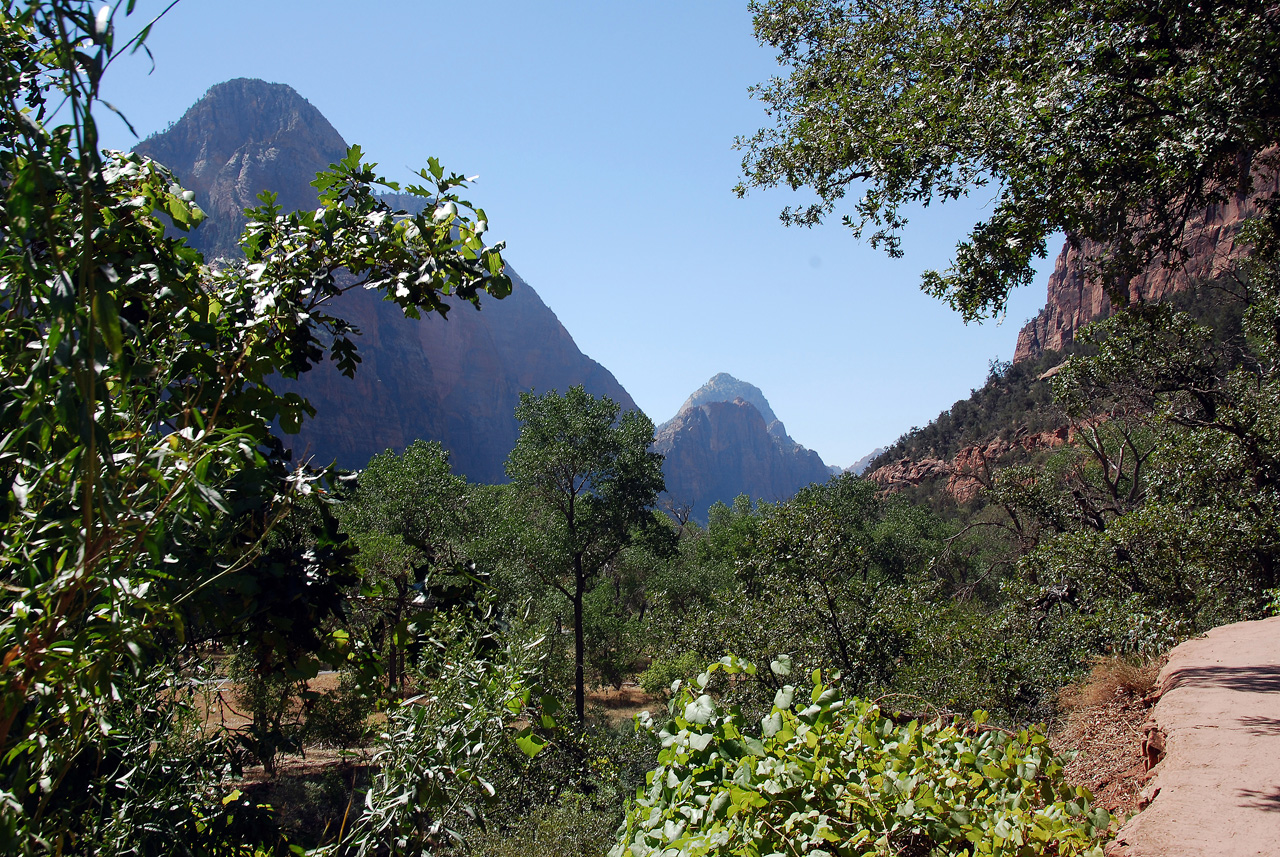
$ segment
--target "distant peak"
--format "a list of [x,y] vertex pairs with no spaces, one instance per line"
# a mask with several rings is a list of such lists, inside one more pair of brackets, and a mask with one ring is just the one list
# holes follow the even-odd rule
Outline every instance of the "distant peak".
[[777,418],[761,390],[755,386],[722,372],[715,375],[691,395],[681,407],[681,411],[710,402],[732,402],[739,398],[749,403],[759,411],[767,426],[777,422]]
[[191,109],[195,109],[201,105],[229,103],[237,105],[254,105],[261,109],[270,109],[277,112],[282,108],[293,110],[316,110],[311,103],[288,84],[268,82],[257,78],[237,78],[212,85]]

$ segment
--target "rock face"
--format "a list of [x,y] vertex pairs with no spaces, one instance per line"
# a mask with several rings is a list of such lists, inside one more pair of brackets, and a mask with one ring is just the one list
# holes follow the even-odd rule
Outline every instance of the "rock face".
[[[1190,254],[1185,266],[1169,268],[1158,262],[1129,283],[1129,300],[1160,300],[1191,285],[1213,279],[1229,270],[1247,248],[1238,239],[1240,227],[1246,219],[1258,213],[1258,198],[1280,193],[1280,172],[1255,170],[1253,191],[1196,213],[1187,224],[1185,244]],[[1092,242],[1083,242],[1077,249],[1068,242],[1060,253],[1048,282],[1046,306],[1019,333],[1014,358],[1016,362],[1037,356],[1046,350],[1057,351],[1070,344],[1081,325],[1110,316],[1112,306],[1103,286],[1085,278],[1083,260],[1099,253],[1101,248]]]
[[169,129],[142,142],[134,150],[170,167],[210,217],[187,240],[210,257],[238,255],[237,241],[245,222],[243,209],[259,205],[258,194],[267,189],[278,193],[278,202],[285,211],[315,208],[317,197],[310,183],[317,173],[345,156],[348,145],[321,113],[289,86],[241,77],[214,86]]
[[440,441],[450,453],[454,470],[475,482],[505,482],[504,463],[520,431],[513,414],[521,392],[563,391],[580,384],[595,396],[608,396],[628,411],[637,405],[607,369],[580,353],[568,332],[530,286],[509,269],[513,282],[513,293],[503,301],[485,300],[481,312],[468,305],[455,306],[446,320],[432,314],[419,321],[405,319],[397,306],[364,289],[346,293],[338,307],[363,332],[358,344],[363,360],[354,379],[345,378],[330,364],[318,366],[291,387],[314,404],[318,416],[306,423],[294,448],[324,463],[334,460],[347,469],[362,467],[373,454],[389,448],[399,451],[418,438]]
[[787,500],[806,484],[826,481],[831,473],[817,453],[802,446],[789,437],[758,388],[721,373],[689,397],[676,416],[659,427],[654,448],[666,456],[664,467],[668,497],[673,504],[690,507],[694,518],[705,522],[708,509],[717,501],[729,503],[742,494],[772,502]]
[[[354,380],[342,377],[329,363],[315,368],[295,383],[280,385],[308,397],[318,412],[293,442],[297,453],[355,469],[386,448],[400,450],[416,439],[438,440],[450,453],[455,470],[476,482],[504,481],[503,465],[519,431],[513,413],[521,391],[563,390],[581,383],[591,394],[608,396],[629,410],[636,404],[608,370],[582,354],[565,328],[529,285],[511,270],[513,293],[503,301],[482,300],[483,310],[455,305],[447,321],[431,314],[420,321],[406,319],[395,305],[361,289],[348,292],[333,306],[363,332],[357,343],[363,361]],[[169,166],[210,216],[192,235],[192,242],[210,256],[233,255],[243,222],[242,208],[255,204],[259,191],[273,189],[285,209],[314,208],[317,196],[309,184],[317,172],[345,155],[347,144],[318,111],[288,86],[243,79],[216,85],[169,130],[142,143],[137,150]]]
[[881,466],[865,476],[891,492],[933,480],[946,479],[945,492],[959,503],[967,503],[977,497],[989,475],[989,469],[1014,451],[1031,452],[1059,447],[1074,441],[1074,428],[1064,426],[1054,431],[1022,434],[1012,441],[996,438],[980,446],[964,447],[950,462],[937,458],[927,458],[917,461],[907,457]]

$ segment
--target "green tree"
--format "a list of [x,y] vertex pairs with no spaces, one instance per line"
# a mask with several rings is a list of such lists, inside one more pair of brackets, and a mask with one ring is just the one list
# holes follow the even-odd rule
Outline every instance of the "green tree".
[[525,496],[530,517],[525,525],[544,547],[546,560],[538,570],[541,578],[572,604],[575,641],[575,712],[580,723],[585,715],[584,598],[594,578],[635,538],[638,529],[655,525],[651,511],[664,485],[661,468],[662,456],[649,450],[654,436],[653,422],[638,410],[619,415],[619,405],[606,397],[596,398],[577,385],[562,396],[554,391],[544,395],[522,394],[515,415],[522,425],[519,437],[507,463],[507,472],[519,492]]
[[359,475],[355,491],[339,510],[344,529],[350,533],[359,550],[356,561],[362,572],[360,603],[368,607],[366,620],[375,647],[386,649],[385,666],[389,689],[403,688],[406,676],[405,656],[416,637],[412,627],[419,615],[432,606],[432,588],[467,573],[468,560],[461,546],[467,534],[467,482],[450,471],[448,454],[439,443],[418,440],[398,455],[389,450],[375,456]]
[[835,212],[851,188],[863,194],[842,219],[857,234],[898,256],[907,206],[952,200],[987,186],[995,204],[959,245],[951,268],[924,276],[925,290],[946,299],[969,320],[1003,312],[1010,288],[1031,282],[1033,258],[1045,256],[1047,236],[1059,230],[1088,251],[1089,262],[1121,304],[1131,277],[1156,258],[1177,265],[1187,253],[1187,217],[1252,186],[1251,160],[1280,140],[1280,18],[1265,0],[1133,2],[1129,0],[875,0],[756,0],[752,5],[757,38],[775,50],[788,72],[755,89],[776,124],[739,143],[746,150],[739,192],[781,184],[816,191],[818,202],[782,212],[786,222],[810,225]]
[[[350,288],[378,289],[410,315],[445,310],[444,295],[507,294],[499,247],[482,246],[483,215],[457,196],[464,181],[433,162],[409,192],[432,200],[425,215],[391,210],[375,193],[389,187],[355,149],[318,179],[319,208],[287,215],[268,197],[250,215],[243,241],[245,262],[212,269],[184,241],[166,236],[165,218],[180,231],[197,225],[204,216],[165,168],[137,155],[99,151],[94,114],[102,75],[114,56],[140,46],[150,26],[129,44],[116,45],[112,16],[129,13],[74,0],[0,4],[0,367],[0,578],[5,582],[0,635],[0,841],[7,853],[93,851],[93,818],[112,818],[118,782],[140,760],[114,751],[130,713],[113,710],[112,700],[204,627],[240,630],[257,620],[263,640],[314,640],[346,556],[326,534],[304,551],[268,539],[301,496],[313,495],[319,475],[293,466],[272,425],[294,432],[311,409],[301,397],[274,393],[272,377],[294,377],[327,358],[351,375],[358,364],[353,328],[330,309],[333,299]],[[175,842],[190,832],[181,810],[172,812]],[[131,741],[132,752],[148,753],[152,741]],[[278,572],[291,586],[271,585]]]

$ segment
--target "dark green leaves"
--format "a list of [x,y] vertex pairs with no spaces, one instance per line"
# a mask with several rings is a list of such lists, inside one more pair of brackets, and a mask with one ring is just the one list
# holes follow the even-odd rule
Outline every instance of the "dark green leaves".
[[[740,195],[752,187],[811,187],[819,201],[782,212],[786,223],[813,224],[843,208],[853,209],[843,220],[859,236],[897,256],[909,207],[954,200],[987,185],[995,207],[957,247],[952,267],[925,275],[924,289],[952,304],[967,320],[1002,314],[1009,290],[1030,281],[1032,260],[1045,255],[1045,238],[1060,229],[1074,241],[1092,240],[1089,262],[1121,303],[1130,278],[1155,259],[1177,265],[1184,259],[1187,218],[1208,205],[1251,190],[1249,161],[1280,139],[1280,109],[1271,95],[1280,83],[1280,19],[1265,5],[1246,0],[1193,3],[1171,0],[1145,4],[1090,0],[1070,4],[1005,0],[818,0],[761,0],[752,4],[757,39],[776,50],[785,73],[753,90],[777,123],[738,143],[746,151]],[[845,193],[860,195],[846,206]]]

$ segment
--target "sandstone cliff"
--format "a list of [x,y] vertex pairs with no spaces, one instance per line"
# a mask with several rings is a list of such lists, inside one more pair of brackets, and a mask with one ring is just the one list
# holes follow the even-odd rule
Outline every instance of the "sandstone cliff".
[[689,397],[676,416],[658,428],[655,449],[666,456],[664,468],[668,496],[673,504],[690,506],[694,518],[705,521],[708,508],[718,501],[730,503],[740,494],[772,502],[787,500],[806,484],[826,481],[831,473],[817,453],[802,446],[789,437],[758,388],[721,373]]
[[1066,426],[1053,431],[1022,434],[1012,440],[996,438],[982,444],[963,448],[949,461],[938,458],[924,458],[916,461],[908,457],[885,464],[866,474],[866,478],[892,492],[907,487],[942,479],[946,479],[945,492],[959,503],[966,503],[976,498],[990,474],[990,468],[1005,461],[1013,452],[1029,453],[1059,447],[1074,441],[1074,430]]
[[[1247,248],[1238,240],[1241,223],[1258,212],[1258,198],[1280,193],[1280,172],[1255,172],[1253,191],[1197,213],[1187,223],[1184,244],[1190,255],[1185,264],[1178,267],[1168,267],[1158,262],[1130,282],[1129,300],[1160,300],[1192,285],[1210,280],[1228,271]],[[1103,286],[1085,277],[1083,260],[1099,254],[1101,247],[1091,242],[1082,242],[1078,248],[1067,242],[1056,260],[1055,268],[1048,281],[1046,306],[1019,333],[1013,362],[1037,356],[1045,351],[1058,351],[1073,341],[1077,330],[1083,325],[1110,315],[1112,306]]]
[[[388,448],[399,450],[419,437],[439,441],[450,451],[455,470],[474,481],[504,481],[503,465],[519,431],[513,413],[521,391],[561,390],[580,383],[592,394],[609,396],[628,410],[636,404],[608,370],[582,354],[567,331],[530,286],[511,270],[514,291],[506,300],[482,300],[483,310],[457,305],[446,320],[431,315],[419,321],[404,318],[396,306],[360,289],[344,295],[334,307],[363,332],[358,345],[363,361],[354,380],[344,378],[327,363],[293,383],[280,386],[300,392],[317,408],[317,415],[293,441],[295,450],[325,464],[335,460],[345,468],[359,468],[374,454]],[[273,189],[285,209],[314,208],[317,196],[309,184],[315,174],[346,154],[347,144],[318,111],[288,86],[241,78],[215,86],[168,130],[138,145],[137,150],[169,166],[210,216],[189,239],[210,256],[234,255],[245,206],[256,205],[259,191]]]

